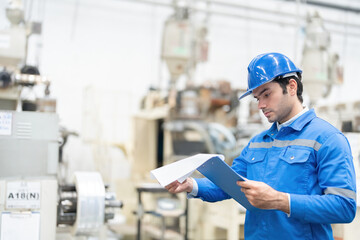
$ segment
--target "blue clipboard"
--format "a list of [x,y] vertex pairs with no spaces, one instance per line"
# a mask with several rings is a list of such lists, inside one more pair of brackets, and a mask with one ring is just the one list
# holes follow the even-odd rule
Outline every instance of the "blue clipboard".
[[248,210],[253,210],[258,209],[251,205],[247,199],[245,195],[241,190],[241,187],[236,184],[237,181],[245,181],[246,179],[237,173],[225,162],[218,157],[213,157],[197,168],[197,170],[219,187],[230,196],[240,204]]

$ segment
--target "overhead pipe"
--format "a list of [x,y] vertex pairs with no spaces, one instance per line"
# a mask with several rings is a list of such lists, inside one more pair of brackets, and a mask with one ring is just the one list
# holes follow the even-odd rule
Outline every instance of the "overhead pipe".
[[[255,21],[268,23],[275,24],[283,26],[297,27],[299,26],[295,22],[291,22],[279,21],[271,19],[249,16],[242,15],[219,11],[205,9],[194,7],[189,7],[190,10],[211,15],[216,15],[230,17],[245,19]],[[296,17],[296,14],[274,10],[270,10],[266,9],[249,6],[236,3],[230,3],[221,1],[211,0],[194,0],[194,1],[210,3],[210,4],[219,5],[232,8],[236,8],[259,12],[272,14],[283,17],[289,17],[293,18]],[[175,4],[171,3],[167,3],[159,1],[149,0],[121,0],[124,1],[128,1],[133,3],[135,2],[153,5],[173,8]],[[360,25],[358,24],[349,23],[327,19],[323,19],[324,22],[335,25],[341,25],[347,27],[359,28],[360,30]],[[344,34],[353,36],[360,37],[360,33],[352,33],[347,31],[331,30],[330,31],[337,34],[344,35]],[[299,16],[303,19],[306,19],[306,16]]]
[[[351,7],[335,4],[324,2],[315,1],[311,0],[304,0],[303,3],[306,4],[318,6],[333,9],[343,11],[352,12],[358,14],[360,13],[360,9],[358,8]],[[283,1],[290,2],[294,2],[298,0],[281,0]]]
[[[263,12],[280,16],[293,17],[295,16],[295,14],[291,13],[274,10],[272,10],[256,7],[246,5],[237,3],[230,3],[222,1],[212,0],[197,0],[195,1],[202,2],[207,2],[216,5],[228,7],[233,8],[238,8],[246,10],[253,11]],[[344,25],[352,27],[360,28],[360,24],[356,24],[339,21],[332,20],[328,19],[323,19],[324,22],[327,22],[333,24],[340,25]],[[315,1],[308,1],[304,0],[306,1],[300,1],[301,5],[302,4],[310,3],[315,5]],[[347,10],[351,8],[347,7],[342,7],[342,9],[339,5],[338,10],[348,11]],[[284,1],[289,1],[296,2],[299,0],[281,0]],[[358,13],[359,9],[355,9],[354,13],[355,12]],[[300,16],[304,19],[306,19],[306,16]],[[334,7],[335,9],[335,5],[333,5]]]

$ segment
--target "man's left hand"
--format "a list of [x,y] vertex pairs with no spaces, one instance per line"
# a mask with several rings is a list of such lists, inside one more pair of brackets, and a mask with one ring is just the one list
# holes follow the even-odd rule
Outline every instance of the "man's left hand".
[[241,191],[244,193],[251,205],[261,209],[277,209],[288,213],[290,212],[289,208],[289,204],[288,195],[285,193],[277,191],[268,185],[262,182],[249,180],[245,181],[238,181],[237,184],[241,187]]

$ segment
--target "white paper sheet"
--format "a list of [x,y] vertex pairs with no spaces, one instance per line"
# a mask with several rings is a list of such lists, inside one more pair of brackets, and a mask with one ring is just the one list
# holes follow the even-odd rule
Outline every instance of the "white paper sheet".
[[151,175],[156,178],[160,185],[164,187],[173,182],[177,180],[182,183],[188,177],[200,166],[205,162],[210,159],[214,157],[218,157],[224,161],[224,156],[217,154],[198,154],[193,156],[192,156],[158,168],[151,171]]

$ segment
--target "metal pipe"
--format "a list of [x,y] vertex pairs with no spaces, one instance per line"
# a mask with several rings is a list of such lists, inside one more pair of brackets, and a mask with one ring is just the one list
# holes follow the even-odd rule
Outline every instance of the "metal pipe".
[[[301,2],[304,4],[307,4],[312,5],[329,8],[337,10],[344,11],[352,12],[357,14],[360,13],[360,9],[352,7],[345,6],[334,4],[323,2],[316,1],[310,0],[305,0]],[[238,4],[239,3],[229,3],[221,1],[211,0],[196,0],[199,1],[204,1],[209,2],[220,5],[231,7],[240,7],[244,9],[251,10],[259,10],[259,8],[252,7]],[[291,2],[297,2],[297,0],[282,0],[280,1]],[[272,11],[266,10],[270,12]]]
[[205,2],[216,5],[220,5],[226,7],[233,8],[238,8],[243,10],[263,12],[271,14],[274,14],[289,17],[293,17],[294,15],[295,14],[285,12],[281,12],[276,10],[272,10],[261,8],[251,6],[237,3],[231,3],[222,1],[210,0],[195,0],[201,2]]
[[[296,14],[292,13],[284,12],[276,10],[272,10],[261,8],[249,6],[247,6],[243,4],[233,3],[229,3],[221,1],[211,0],[197,0],[195,1],[200,1],[207,2],[212,4],[219,5],[231,8],[238,8],[251,11],[259,11],[257,12],[272,14],[283,17],[296,17]],[[360,28],[360,24],[356,24],[339,21],[337,21],[329,19],[323,19],[324,22],[327,22],[333,24],[340,25],[344,25],[352,27]],[[296,2],[296,0],[282,0],[285,1],[289,1]],[[304,3],[315,2],[313,1],[308,1],[304,2],[301,3]],[[306,16],[302,15],[304,16],[300,16],[301,18],[306,19]]]
[[175,6],[171,3],[165,3],[157,1],[149,0],[120,0],[122,1],[126,1],[134,3],[138,2],[139,3],[143,3],[153,5],[164,7],[169,7],[173,8]]
[[[271,19],[240,15],[241,14],[235,14],[226,12],[216,11],[205,9],[198,8],[194,7],[188,7],[195,12],[199,12],[211,15],[216,15],[230,17],[238,18],[267,23],[276,24],[283,26],[288,26],[295,27],[299,26],[295,22],[293,23],[286,21],[279,21]],[[219,5],[231,8],[236,8],[265,13],[276,15],[282,17],[297,17],[305,20],[307,16],[297,16],[297,14],[266,9],[248,6],[236,3],[230,3],[222,1],[210,0],[195,0],[199,2],[204,2],[212,4]],[[173,4],[167,3],[151,0],[123,0],[121,1],[137,2],[142,3],[164,7],[169,7],[173,8]],[[340,25],[345,27],[360,28],[360,24],[349,23],[345,22],[328,19],[323,19],[324,23],[336,25]],[[337,34],[343,35],[345,34],[360,37],[360,33],[353,33],[346,31],[332,30],[328,30]],[[283,1],[289,1],[285,0]]]
[[207,13],[211,15],[215,15],[222,16],[238,18],[242,19],[255,21],[268,23],[275,24],[283,26],[289,26],[293,27],[297,25],[295,23],[280,21],[275,20],[271,19],[262,18],[249,16],[236,14],[221,12],[222,11],[205,10],[197,8],[193,8],[194,11],[198,12]]
[[[305,0],[304,3],[305,4],[313,5],[317,6],[324,7],[337,10],[351,12],[358,14],[360,13],[360,9],[358,8],[351,7],[335,4],[324,2],[315,1],[311,0]],[[293,2],[297,0],[295,0],[283,0],[281,1]]]

